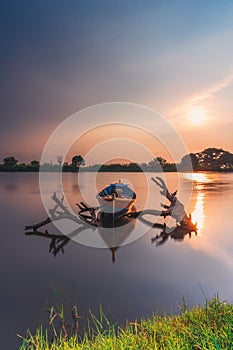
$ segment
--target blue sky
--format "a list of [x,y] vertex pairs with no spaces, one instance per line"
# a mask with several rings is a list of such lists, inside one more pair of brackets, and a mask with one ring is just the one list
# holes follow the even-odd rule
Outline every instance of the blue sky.
[[[143,1],[133,0],[83,1],[79,0],[23,1],[10,0],[0,2],[1,52],[0,79],[1,89],[0,115],[1,119],[0,139],[1,145],[0,158],[13,154],[22,161],[27,161],[33,158],[39,159],[46,141],[51,133],[65,118],[83,108],[100,103],[114,101],[124,101],[142,104],[158,111],[174,125],[183,137],[190,151],[198,151],[209,146],[217,146],[233,151],[232,135],[233,85],[233,1]],[[207,119],[201,125],[192,124],[189,117],[190,111],[197,106],[202,107]]]

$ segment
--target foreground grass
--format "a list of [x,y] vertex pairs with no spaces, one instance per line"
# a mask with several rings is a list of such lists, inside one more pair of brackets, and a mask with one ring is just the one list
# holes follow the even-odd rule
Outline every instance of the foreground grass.
[[107,319],[101,315],[99,321],[94,317],[95,329],[85,335],[82,340],[75,335],[71,335],[67,338],[61,331],[60,336],[56,336],[52,342],[49,342],[47,331],[43,332],[42,327],[38,330],[35,336],[28,334],[28,338],[24,339],[20,350],[69,350],[78,349],[93,350],[102,349],[106,350],[153,349],[169,349],[173,350],[186,349],[204,350],[207,349],[228,350],[233,349],[233,305],[221,302],[217,297],[212,300],[207,302],[203,307],[197,306],[188,311],[184,304],[184,309],[181,315],[164,316],[152,315],[152,317],[146,320],[141,320],[140,322],[128,323],[124,329],[109,324]]

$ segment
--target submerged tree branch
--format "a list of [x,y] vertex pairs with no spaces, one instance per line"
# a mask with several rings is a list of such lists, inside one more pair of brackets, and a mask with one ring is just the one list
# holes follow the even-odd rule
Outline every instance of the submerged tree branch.
[[186,215],[188,214],[185,212],[184,205],[176,198],[177,191],[173,192],[175,193],[170,193],[164,181],[160,177],[156,177],[156,180],[155,178],[151,178],[153,182],[155,182],[162,190],[159,192],[164,196],[170,201],[170,205],[166,205],[162,204],[160,205],[167,210],[163,211],[162,210],[162,215],[169,216],[173,217],[176,221],[176,222],[180,224],[184,222],[188,222],[187,223],[191,221],[191,217]]
[[[25,232],[26,235],[34,235],[47,238],[51,240],[49,250],[51,252],[56,256],[59,251],[64,252],[64,246],[69,242],[71,238],[76,236],[81,232],[92,227],[110,227],[108,222],[108,226],[103,222],[105,218],[101,216],[101,207],[88,207],[84,202],[77,203],[79,210],[77,216],[71,213],[63,203],[64,197],[58,199],[55,192],[52,197],[55,204],[54,208],[49,210],[50,216],[38,223],[25,227],[25,230],[33,230],[29,232]],[[127,212],[120,217],[122,219],[138,219],[152,227],[162,229],[162,232],[151,240],[156,242],[156,245],[161,245],[170,237],[176,240],[182,240],[186,234],[191,235],[191,232],[197,232],[197,227],[191,222],[191,216],[187,216],[183,204],[177,199],[176,195],[177,191],[170,193],[165,183],[160,177],[152,178],[152,180],[162,190],[159,192],[169,200],[170,204],[166,205],[161,203],[161,207],[166,210],[146,209],[138,212],[134,210]],[[64,219],[69,219],[79,225],[77,229],[67,235],[57,234],[50,234],[46,229],[45,232],[38,231],[38,229],[50,223]],[[144,218],[144,215],[158,216],[165,217],[170,216],[176,220],[177,225],[172,228],[167,228],[165,224],[164,225],[151,222]]]

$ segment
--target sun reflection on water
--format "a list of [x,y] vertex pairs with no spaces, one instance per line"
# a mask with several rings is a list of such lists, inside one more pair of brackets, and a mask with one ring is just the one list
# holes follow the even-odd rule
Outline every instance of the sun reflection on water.
[[212,180],[204,173],[187,173],[186,175],[185,173],[185,178],[192,181],[194,186],[194,194],[196,191],[197,195],[196,200],[193,211],[191,214],[192,218],[192,222],[197,224],[198,230],[198,235],[201,236],[202,234],[202,230],[204,226],[205,214],[204,202],[205,198],[204,188],[204,184],[208,183]]
[[206,183],[210,182],[210,180],[206,174],[204,173],[187,173],[183,175],[185,176],[184,177],[189,180],[193,181],[195,183]]
[[204,224],[204,220],[205,216],[204,211],[204,199],[205,197],[203,192],[199,192],[197,195],[196,201],[195,205],[194,210],[191,214],[193,223],[197,223],[198,230],[197,232],[200,237],[202,235],[201,232],[203,228]]

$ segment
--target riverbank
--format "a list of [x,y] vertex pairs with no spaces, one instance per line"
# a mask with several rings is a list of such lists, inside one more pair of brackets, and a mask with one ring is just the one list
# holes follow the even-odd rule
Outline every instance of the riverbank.
[[116,349],[155,349],[197,349],[220,349],[231,349],[233,342],[233,305],[222,302],[217,297],[209,301],[206,301],[205,305],[194,307],[189,311],[184,302],[182,313],[179,315],[164,316],[152,315],[149,319],[133,322],[129,322],[124,329],[118,327],[110,324],[102,313],[99,319],[94,318],[94,329],[89,329],[89,331],[82,340],[76,335],[65,336],[64,329],[57,335],[53,334],[53,341],[50,343],[48,339],[48,331],[39,328],[34,336],[29,333],[27,337],[23,340],[20,350],[27,350],[31,349],[42,350],[60,350],[64,349],[69,350],[79,349],[86,350],[94,350],[101,349],[105,350]]
[[18,167],[14,168],[0,168],[0,173],[37,173],[41,172],[48,173],[60,173],[58,172],[67,173],[76,173],[80,172],[99,173],[110,173],[114,172],[123,173],[140,173],[144,172],[153,173],[175,173],[177,172],[182,173],[186,172],[205,173],[233,173],[233,168],[225,169],[201,169],[183,170],[176,167],[167,168],[159,169],[140,168],[122,167],[117,168],[111,167],[102,167],[98,168],[92,167],[77,168],[73,169],[72,168],[66,169],[60,169],[55,166],[50,168],[49,167],[45,168],[41,167],[42,168],[22,168]]

